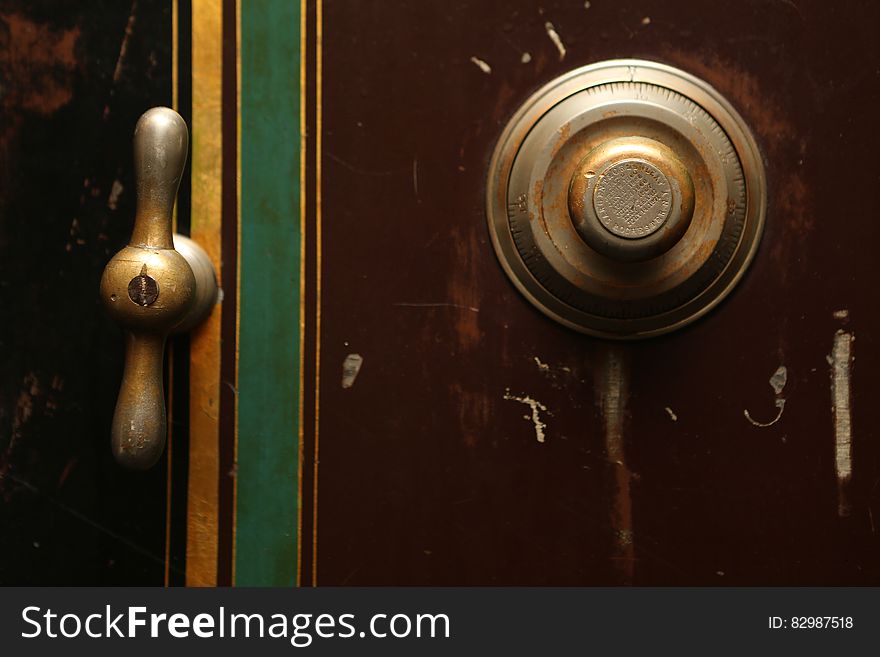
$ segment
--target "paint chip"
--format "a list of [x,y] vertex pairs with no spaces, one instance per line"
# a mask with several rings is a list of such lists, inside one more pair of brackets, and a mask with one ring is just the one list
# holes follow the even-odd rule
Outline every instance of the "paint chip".
[[345,357],[342,366],[342,379],[341,384],[343,389],[347,389],[353,386],[361,368],[364,360],[362,356],[358,354],[350,354]]
[[848,309],[843,309],[834,311],[833,316],[835,319],[842,320],[849,318],[849,313]]
[[530,62],[532,58],[530,53],[528,52],[524,52],[521,57],[521,61],[524,65],[525,64]]
[[769,384],[777,395],[781,394],[787,382],[787,369],[784,365],[780,365],[773,375],[770,377]]
[[107,205],[109,209],[116,210],[118,205],[118,201],[124,189],[122,183],[118,179],[113,182],[108,199]]
[[668,406],[664,408],[672,422],[676,422],[678,419],[677,414],[676,416],[675,412]]
[[784,365],[780,365],[771,377],[768,382],[776,395],[775,406],[777,409],[777,416],[768,422],[761,422],[753,419],[748,410],[744,409],[743,413],[745,418],[754,426],[764,428],[772,426],[780,420],[784,411],[786,400],[780,396],[787,384],[787,369]]
[[650,24],[652,22],[651,21],[650,17],[647,17],[647,16],[642,19],[641,24],[646,26]]
[[584,2],[584,9],[588,10],[591,6],[591,2],[588,0]]
[[559,53],[559,60],[562,61],[565,57],[567,52],[561,38],[551,22],[545,22],[545,29],[549,37],[556,47]]
[[543,362],[536,356],[533,358],[539,370],[543,373],[549,373],[550,369],[549,365]]
[[470,57],[470,61],[478,67],[483,73],[487,74],[491,74],[492,70],[490,65],[485,61],[475,56]]
[[855,337],[850,333],[838,329],[834,337],[832,352],[828,358],[831,371],[831,392],[835,439],[835,471],[838,483],[838,516],[843,517],[849,516],[851,512],[848,488],[852,477],[852,429],[851,406],[851,368],[853,360],[852,345]]
[[540,411],[549,411],[545,405],[529,396],[517,396],[511,395],[508,387],[503,397],[504,400],[515,401],[531,407],[531,416],[527,415],[523,416],[524,419],[531,420],[534,426],[537,441],[540,443],[545,443],[545,430],[548,426],[540,418]]

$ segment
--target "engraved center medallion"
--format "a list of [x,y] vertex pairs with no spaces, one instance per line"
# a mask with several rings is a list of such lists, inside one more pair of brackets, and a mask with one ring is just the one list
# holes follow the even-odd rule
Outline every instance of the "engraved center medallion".
[[614,163],[601,175],[594,188],[593,203],[596,214],[604,227],[613,234],[624,238],[637,239],[653,234],[661,227],[669,216],[672,195],[668,178],[657,168],[644,160],[628,159]]

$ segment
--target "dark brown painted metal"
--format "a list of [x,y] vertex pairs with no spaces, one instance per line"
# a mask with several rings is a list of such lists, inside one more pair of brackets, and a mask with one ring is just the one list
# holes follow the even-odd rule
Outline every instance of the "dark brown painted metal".
[[[878,182],[872,156],[879,150],[880,47],[874,33],[880,10],[871,2],[745,2],[726,7],[694,2],[547,2],[324,2],[322,308],[317,584],[863,584],[880,582],[876,524],[880,519],[880,452],[876,439],[880,408],[873,401],[880,323],[874,292],[878,231],[871,199]],[[613,345],[559,327],[531,308],[506,279],[489,244],[483,204],[488,159],[507,116],[540,85],[573,67],[621,56],[666,62],[704,78],[726,96],[750,125],[766,159],[769,193],[766,233],[753,267],[737,290],[711,315],[679,333],[637,344]],[[838,517],[828,355],[837,328],[854,333],[852,514]],[[771,421],[778,411],[768,379],[780,364],[789,368],[783,416],[770,427],[755,427],[744,416]],[[538,443],[527,405],[505,398],[505,392],[545,404],[546,442]],[[353,388],[340,386],[342,363],[349,352],[365,358]],[[563,60],[545,29],[550,22],[567,49]],[[846,320],[831,317],[841,308],[850,311]],[[490,65],[486,73],[470,57]]]
[[112,254],[125,244],[131,230],[135,201],[130,132],[140,113],[154,105],[171,103],[171,2],[56,3],[9,0],[0,6],[0,317],[0,529],[0,584],[162,584],[165,570],[165,466],[135,475],[116,466],[109,450],[109,429],[121,373],[122,335],[100,308],[97,292],[101,271]]
[[221,286],[224,292],[221,334],[221,379],[219,455],[220,467],[218,525],[218,564],[217,583],[221,586],[228,586],[232,583],[234,530],[235,418],[237,329],[236,310],[238,305],[237,288],[238,198],[237,179],[237,124],[238,120],[236,67],[237,47],[236,7],[234,0],[225,0],[223,6],[222,128],[223,168],[222,193],[222,247]]

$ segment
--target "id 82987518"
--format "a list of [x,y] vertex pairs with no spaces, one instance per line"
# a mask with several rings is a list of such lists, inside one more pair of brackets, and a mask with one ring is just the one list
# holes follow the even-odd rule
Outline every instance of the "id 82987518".
[[788,617],[770,616],[768,619],[768,628],[776,630],[793,629],[816,629],[820,630],[825,629],[829,630],[840,629],[854,629],[854,619],[850,616],[792,616]]

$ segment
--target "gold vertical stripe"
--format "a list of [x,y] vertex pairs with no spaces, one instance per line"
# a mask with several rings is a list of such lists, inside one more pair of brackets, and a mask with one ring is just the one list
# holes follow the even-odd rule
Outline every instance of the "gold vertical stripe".
[[306,51],[307,43],[306,0],[300,0],[300,69],[299,110],[300,164],[299,179],[300,201],[300,302],[299,333],[300,337],[299,352],[299,381],[298,417],[297,522],[297,550],[296,585],[301,586],[302,538],[302,495],[303,447],[304,424],[303,419],[304,395],[305,318],[306,236],[306,101]]
[[323,22],[322,0],[316,0],[316,60],[315,64],[316,84],[316,115],[315,148],[316,165],[315,200],[316,215],[315,228],[316,256],[316,329],[315,338],[316,342],[315,353],[316,364],[315,375],[315,428],[313,478],[312,579],[313,586],[317,586],[318,510],[319,427],[320,393],[320,349],[321,327],[322,212],[321,203],[322,169],[322,48]]
[[[191,333],[190,392],[190,436],[187,523],[187,557],[186,582],[188,586],[216,586],[218,557],[220,362],[221,307],[219,303],[207,320]],[[222,165],[222,0],[201,0],[192,4],[192,126],[191,237],[205,249],[219,273],[221,265]]]
[[[168,426],[166,442],[167,461],[166,466],[166,508],[165,531],[165,558],[164,583],[166,587],[170,586],[171,536],[172,486],[172,428],[171,388],[173,380],[173,349],[169,343],[168,352],[169,376],[169,393]],[[172,54],[171,74],[172,86],[172,108],[178,110],[178,68],[179,64],[178,15],[178,0],[172,0],[171,20]],[[176,229],[177,208],[175,203],[172,215],[172,230]]]
[[172,84],[172,108],[177,112],[179,102],[178,98],[179,90],[178,86],[179,50],[179,25],[178,18],[179,4],[178,0],[172,0],[171,20],[172,28],[172,68],[171,72]]
[[[239,385],[240,328],[241,286],[241,230],[242,226],[241,205],[241,40],[242,36],[241,25],[241,0],[236,0],[236,27],[235,31],[236,53],[236,224],[237,228],[236,251],[236,324],[235,347],[235,375],[234,443],[233,470],[237,470],[239,431],[238,423],[239,409],[238,389]],[[232,544],[231,582],[234,587],[236,580],[238,475],[233,473]]]
[[173,470],[172,453],[173,399],[173,346],[170,342],[167,347],[167,366],[168,378],[167,414],[166,449],[166,486],[165,553],[164,586],[170,587],[171,536],[172,492],[172,474]]
[[[172,67],[171,71],[172,85],[172,109],[179,112],[179,84],[178,80],[179,70],[179,24],[178,20],[179,4],[178,0],[172,0],[171,20],[172,34]],[[177,232],[177,204],[175,203],[172,210],[172,232]]]

